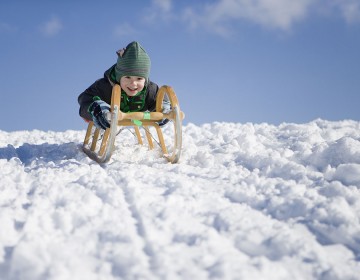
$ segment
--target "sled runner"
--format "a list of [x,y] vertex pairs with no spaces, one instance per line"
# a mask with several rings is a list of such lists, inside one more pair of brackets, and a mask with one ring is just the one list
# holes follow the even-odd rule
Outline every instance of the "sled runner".
[[[178,162],[181,154],[182,142],[182,121],[184,117],[184,113],[180,109],[179,103],[176,95],[172,88],[168,86],[162,86],[159,90],[157,95],[155,112],[135,112],[125,113],[120,111],[121,93],[121,89],[119,85],[114,85],[112,92],[110,128],[104,130],[96,128],[92,121],[89,123],[83,145],[84,152],[92,159],[99,163],[104,163],[110,160],[112,154],[115,148],[115,139],[119,131],[124,127],[133,127],[137,140],[139,144],[143,144],[140,128],[145,132],[149,148],[154,150],[154,144],[153,140],[160,146],[162,154],[169,162],[174,163]],[[167,119],[174,124],[167,133],[165,138],[162,129],[157,123],[163,119]],[[168,113],[162,113],[163,110],[162,105],[165,95],[168,96],[171,106],[171,111]],[[150,129],[155,130],[157,135],[157,141],[153,136]],[[166,124],[163,129],[167,129],[172,124]]]

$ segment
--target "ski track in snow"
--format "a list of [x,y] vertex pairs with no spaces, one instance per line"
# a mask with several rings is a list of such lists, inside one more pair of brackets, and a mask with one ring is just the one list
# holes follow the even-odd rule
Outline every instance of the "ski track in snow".
[[359,279],[360,267],[360,123],[352,120],[333,122],[318,119],[305,124],[286,123],[276,126],[264,123],[260,124],[213,123],[200,126],[189,124],[183,128],[183,149],[180,163],[172,165],[160,158],[158,150],[148,151],[147,147],[136,145],[131,133],[125,132],[116,138],[117,149],[108,164],[100,165],[87,158],[80,148],[86,131],[47,132],[37,131],[0,132],[0,280],[127,279]]

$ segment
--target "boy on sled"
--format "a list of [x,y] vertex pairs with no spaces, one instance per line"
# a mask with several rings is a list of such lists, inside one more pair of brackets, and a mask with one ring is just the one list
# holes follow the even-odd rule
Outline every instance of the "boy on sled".
[[[180,108],[176,94],[171,87],[165,85],[161,87],[149,80],[150,66],[150,58],[139,42],[132,42],[125,48],[118,51],[117,63],[104,73],[104,77],[96,81],[77,98],[80,106],[79,115],[89,122],[83,145],[83,151],[92,159],[99,163],[108,162],[115,148],[115,138],[121,130],[117,131],[119,126],[128,126],[133,127],[139,144],[143,144],[139,128],[144,129],[150,149],[154,149],[153,138],[161,149],[163,157],[172,163],[178,162],[181,153],[182,139],[182,122],[184,115]],[[174,124],[167,131],[168,138],[163,136],[162,127],[170,121]],[[150,128],[156,131],[158,141],[153,137]]]
[[[159,89],[158,85],[149,80],[149,76],[151,64],[150,58],[144,49],[139,43],[134,41],[127,45],[126,48],[117,51],[118,58],[116,63],[104,73],[104,77],[96,81],[82,93],[78,96],[78,102],[80,106],[79,113],[81,117],[88,121],[93,121],[95,126],[100,129],[105,129],[110,127],[109,118],[112,89],[115,84],[119,84],[121,88],[121,99],[120,110],[123,112],[143,112],[147,111],[152,112],[156,110],[156,101],[157,93]],[[170,104],[166,95],[162,105],[164,114],[170,110]],[[161,126],[167,123],[168,119],[163,119],[157,123]]]

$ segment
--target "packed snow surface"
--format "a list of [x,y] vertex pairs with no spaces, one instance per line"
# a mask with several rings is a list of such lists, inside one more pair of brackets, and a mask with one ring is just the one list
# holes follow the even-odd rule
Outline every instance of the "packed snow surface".
[[318,119],[306,124],[285,123],[278,126],[266,124],[213,123],[200,126],[189,124],[183,127],[183,148],[180,163],[172,165],[159,156],[159,148],[149,152],[146,146],[136,145],[131,132],[124,132],[116,138],[116,151],[108,164],[100,165],[89,159],[80,149],[86,131],[47,132],[37,131],[0,132],[0,275],[2,280],[23,280],[170,279],[360,279],[360,123],[352,120],[333,122]]

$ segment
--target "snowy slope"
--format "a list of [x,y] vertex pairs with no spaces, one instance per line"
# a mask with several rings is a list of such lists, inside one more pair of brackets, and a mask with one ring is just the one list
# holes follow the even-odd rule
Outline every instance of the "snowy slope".
[[284,124],[277,126],[259,124],[211,123],[200,127],[189,123],[184,129],[182,162],[175,165],[167,164],[164,159],[158,157],[158,151],[148,151],[146,147],[134,146],[132,133],[121,134],[117,139],[118,148],[108,165],[101,166],[88,159],[79,149],[86,131],[47,132],[39,131],[0,132],[0,279],[52,279],[56,280],[81,279],[281,279],[360,279],[360,123],[355,121],[334,122],[316,120],[306,124]]

